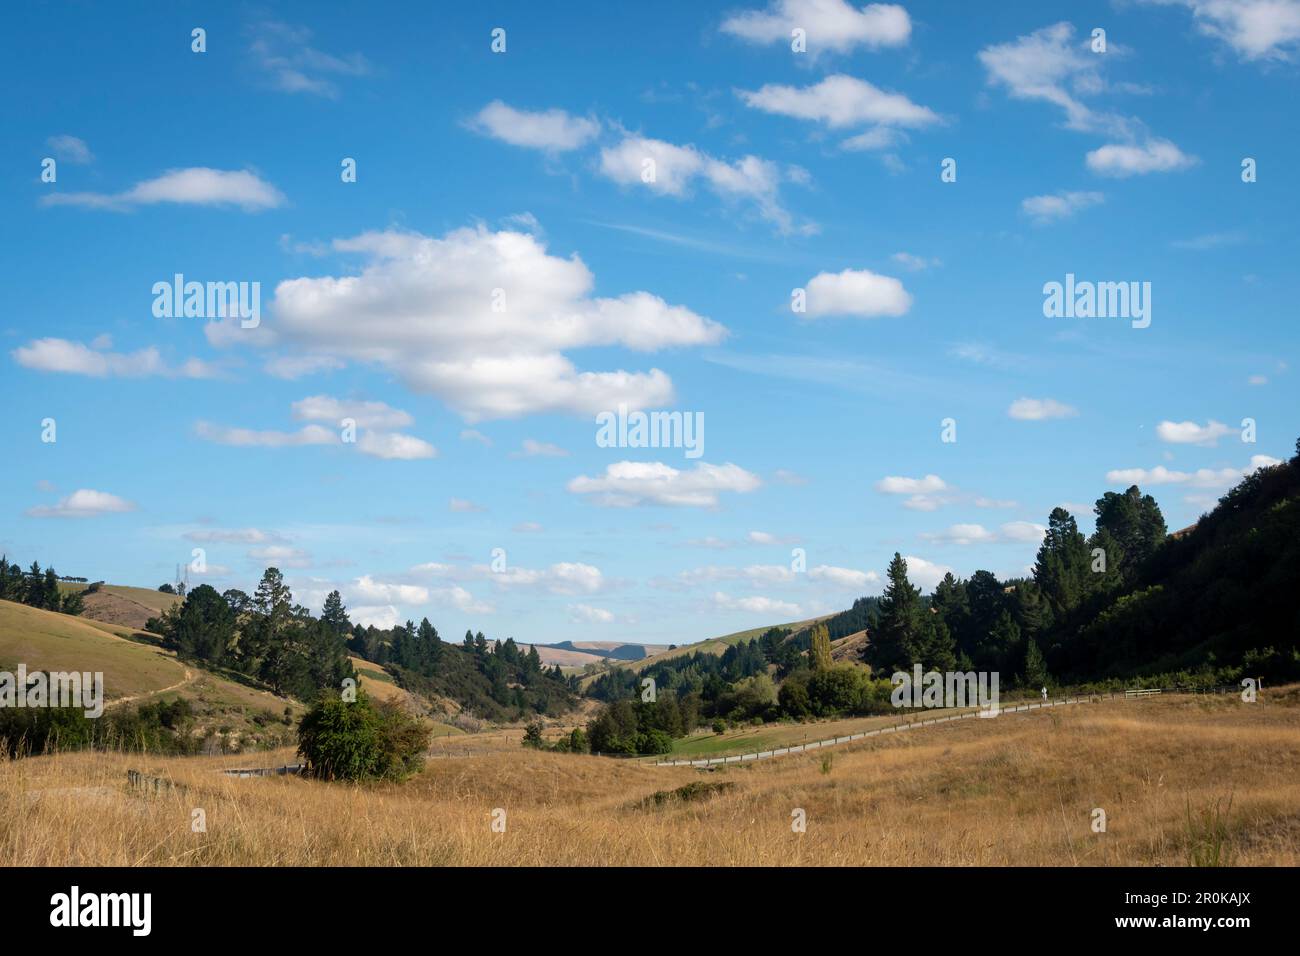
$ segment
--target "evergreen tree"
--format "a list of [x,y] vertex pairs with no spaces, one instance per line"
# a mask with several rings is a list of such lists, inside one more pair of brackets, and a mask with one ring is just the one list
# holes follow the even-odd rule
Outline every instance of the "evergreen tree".
[[1056,507],[1049,516],[1049,527],[1038,553],[1034,571],[1034,577],[1057,620],[1062,619],[1077,607],[1088,589],[1090,557],[1084,537],[1078,530],[1075,519],[1064,508]]
[[880,601],[880,620],[866,649],[866,659],[878,676],[886,676],[898,670],[908,670],[923,657],[922,615],[925,611],[920,598],[920,592],[908,581],[906,561],[896,552],[887,570],[888,583]]
[[320,620],[334,629],[336,633],[343,634],[351,629],[351,625],[339,591],[334,590],[329,593],[323,607]]

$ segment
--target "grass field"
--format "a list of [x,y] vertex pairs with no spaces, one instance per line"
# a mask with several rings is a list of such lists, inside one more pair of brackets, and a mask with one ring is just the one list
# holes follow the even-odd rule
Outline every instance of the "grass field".
[[193,703],[196,713],[195,733],[214,736],[228,749],[242,749],[292,739],[291,727],[283,721],[286,707],[294,717],[302,712],[302,706],[261,689],[183,663],[158,645],[158,636],[111,624],[37,609],[0,600],[0,666],[10,670],[21,662],[31,671],[73,670],[104,673],[105,700],[109,703],[149,700],[168,701],[181,696]]
[[[1258,705],[1230,697],[1172,697],[1098,703],[927,727],[914,732],[712,772],[527,750],[508,740],[475,756],[432,759],[420,775],[402,784],[337,785],[296,778],[229,779],[216,770],[249,762],[246,758],[164,758],[88,753],[35,758],[0,766],[0,865],[418,865],[712,864],[717,865],[1187,865],[1194,863],[1294,866],[1300,861],[1300,687],[1270,691]],[[179,786],[159,797],[132,793],[124,785],[127,768],[167,776]],[[679,799],[671,792],[693,783],[731,784]],[[193,833],[188,823],[196,806],[206,813],[207,832]],[[794,810],[806,813],[806,833],[792,832]],[[1094,810],[1106,812],[1106,832],[1093,832]],[[504,834],[490,829],[497,810],[507,815]],[[286,751],[263,756],[268,765],[293,756]]]

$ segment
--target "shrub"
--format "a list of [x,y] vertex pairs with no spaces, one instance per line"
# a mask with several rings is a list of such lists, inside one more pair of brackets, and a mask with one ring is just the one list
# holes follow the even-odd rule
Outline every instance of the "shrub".
[[637,753],[645,755],[669,754],[673,749],[672,738],[665,732],[653,729],[637,736]]
[[720,718],[714,720],[711,728],[714,734],[720,735],[726,732],[727,726],[726,721]]
[[329,780],[403,779],[420,769],[430,736],[428,727],[393,703],[373,703],[363,691],[358,691],[355,701],[349,702],[333,696],[322,699],[305,714],[299,725],[299,753],[305,761],[307,774]]

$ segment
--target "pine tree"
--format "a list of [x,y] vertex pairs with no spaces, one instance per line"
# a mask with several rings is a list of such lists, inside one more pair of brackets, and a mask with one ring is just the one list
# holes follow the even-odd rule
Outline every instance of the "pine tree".
[[887,675],[895,671],[910,669],[913,663],[920,663],[923,655],[922,615],[924,611],[918,590],[908,581],[906,561],[896,552],[887,570],[888,583],[880,601],[880,621],[866,649],[866,660],[878,674]]
[[339,591],[335,590],[330,592],[324,603],[320,620],[334,629],[336,633],[343,634],[351,629],[351,624],[341,598]]

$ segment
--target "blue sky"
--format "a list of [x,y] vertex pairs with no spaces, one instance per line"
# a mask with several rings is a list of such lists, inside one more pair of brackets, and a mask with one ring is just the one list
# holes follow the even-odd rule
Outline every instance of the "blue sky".
[[[660,3],[631,16],[617,4],[480,4],[465,12],[408,3],[373,9],[319,5],[29,5],[10,11],[2,66],[6,316],[0,322],[1,549],[71,575],[153,587],[203,548],[208,570],[189,578],[251,591],[264,566],[277,564],[309,607],[338,587],[356,619],[382,625],[427,615],[445,635],[676,643],[836,610],[874,592],[894,550],[928,590],[944,570],[1025,574],[1051,508],[1066,505],[1089,532],[1094,499],[1135,482],[1158,499],[1172,529],[1190,524],[1248,469],[1290,455],[1297,434],[1294,126],[1300,3],[1260,1],[876,5],[752,0],[734,4]],[[620,405],[703,415],[704,451],[598,446],[595,416]],[[226,316],[156,317],[154,285],[181,273],[190,281],[260,283],[260,325],[251,329]],[[1044,284],[1078,281],[1150,283],[1150,326],[1121,317],[1045,318]]]

